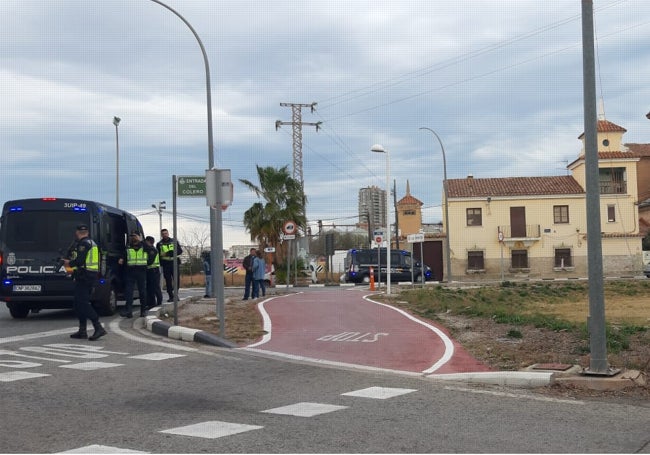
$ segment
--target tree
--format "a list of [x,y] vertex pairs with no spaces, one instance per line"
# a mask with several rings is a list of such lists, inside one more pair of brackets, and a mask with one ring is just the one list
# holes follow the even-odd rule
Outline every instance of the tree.
[[[306,218],[303,203],[306,199],[300,182],[290,176],[287,165],[281,168],[265,167],[256,166],[259,183],[259,187],[246,179],[239,180],[264,201],[255,203],[244,213],[243,222],[246,229],[251,234],[251,240],[256,241],[261,247],[273,245],[279,253],[281,250],[280,235],[284,222],[292,220],[303,233],[306,229]],[[275,257],[281,257],[280,253]]]

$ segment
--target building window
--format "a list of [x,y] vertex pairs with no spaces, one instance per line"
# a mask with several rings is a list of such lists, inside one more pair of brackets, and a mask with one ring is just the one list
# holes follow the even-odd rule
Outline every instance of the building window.
[[511,267],[514,269],[519,269],[528,268],[527,250],[512,250],[511,255]]
[[554,266],[557,268],[562,268],[571,267],[574,265],[572,264],[571,249],[569,248],[556,248],[555,251]]
[[554,224],[564,224],[569,223],[569,209],[568,205],[561,205],[559,206],[554,206],[553,208]]
[[484,251],[468,251],[468,270],[484,270]]
[[607,208],[607,214],[608,222],[616,222],[616,214],[615,205],[608,205]]
[[467,208],[466,214],[467,226],[482,226],[482,208]]
[[599,178],[600,194],[624,194],[627,192],[626,185],[626,177],[625,168],[599,168]]
[[412,216],[416,215],[416,214],[415,210],[404,210],[403,214],[406,216],[410,215]]

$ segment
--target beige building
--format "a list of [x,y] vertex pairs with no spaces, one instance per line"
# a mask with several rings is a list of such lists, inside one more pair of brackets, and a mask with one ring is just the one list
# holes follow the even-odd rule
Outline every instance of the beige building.
[[[451,234],[451,262],[453,279],[461,281],[480,278],[511,279],[524,277],[539,278],[573,278],[586,277],[588,264],[587,251],[584,139],[582,134],[583,149],[579,157],[567,166],[572,175],[544,177],[478,178],[452,179],[448,180],[450,230]],[[598,120],[598,128],[600,205],[603,269],[606,276],[632,276],[641,274],[642,264],[641,239],[639,229],[638,192],[646,183],[637,182],[637,168],[641,157],[622,144],[622,137],[626,130],[606,120]]]

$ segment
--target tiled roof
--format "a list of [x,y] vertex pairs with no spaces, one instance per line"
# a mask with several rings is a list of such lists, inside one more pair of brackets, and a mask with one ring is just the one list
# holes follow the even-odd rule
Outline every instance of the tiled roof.
[[421,201],[414,197],[410,194],[406,194],[404,197],[397,202],[397,205],[418,205],[422,206],[423,204]]
[[[611,160],[622,159],[638,159],[641,155],[631,150],[629,151],[604,151],[598,152],[598,160],[605,160],[609,159]],[[581,160],[585,160],[585,155],[583,152],[579,157],[572,162],[566,167],[568,167]],[[639,145],[644,145],[643,143]]]
[[553,176],[549,177],[520,177],[498,178],[476,178],[454,179],[448,180],[448,188],[449,198],[478,197],[519,196],[566,195],[584,194],[584,190],[572,176]]
[[650,156],[650,144],[628,143],[624,144],[624,146],[628,148],[630,152],[636,155],[641,157]]
[[[626,129],[607,120],[597,120],[597,133],[615,132],[619,132],[624,133],[628,131]],[[583,132],[577,139],[581,139],[584,135]]]

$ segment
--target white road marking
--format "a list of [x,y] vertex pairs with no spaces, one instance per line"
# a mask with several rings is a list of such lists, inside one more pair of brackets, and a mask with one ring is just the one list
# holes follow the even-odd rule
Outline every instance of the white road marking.
[[49,374],[35,373],[19,371],[14,372],[0,373],[0,382],[9,382],[27,379],[30,379],[39,377],[50,376]]
[[76,328],[73,327],[65,329],[60,329],[49,331],[29,334],[14,336],[10,337],[0,338],[0,344],[3,344],[17,342],[33,339],[55,336],[74,333]]
[[428,328],[436,334],[443,342],[445,349],[443,356],[435,363],[427,369],[422,371],[423,374],[429,374],[434,372],[447,363],[452,357],[454,353],[454,346],[452,340],[442,331],[436,327],[422,321],[402,310],[389,305],[372,300],[366,294],[363,298],[369,302],[389,308],[403,315],[409,319]]
[[344,396],[360,397],[364,398],[381,399],[386,399],[418,391],[415,389],[396,388],[376,387],[368,387],[370,388],[363,389],[356,391],[340,394]]
[[92,445],[86,446],[57,453],[71,453],[94,454],[124,453],[151,453],[149,452],[145,452],[109,446],[92,444]]
[[62,365],[58,367],[65,368],[89,371],[100,369],[116,367],[120,366],[124,366],[124,364],[111,363],[105,362],[85,362],[81,363],[66,365]]
[[124,338],[139,342],[140,343],[148,344],[158,346],[162,346],[166,348],[183,351],[190,352],[202,352],[198,350],[198,349],[169,342],[163,342],[142,337],[130,334],[121,329],[119,326],[120,319],[115,319],[109,322],[109,335],[113,333]]
[[301,402],[294,404],[262,411],[260,412],[265,413],[287,415],[302,417],[310,417],[349,408],[348,406],[344,406],[307,402]]
[[257,307],[262,317],[263,321],[263,330],[266,332],[263,336],[261,340],[256,343],[246,346],[251,348],[259,346],[264,344],[270,341],[272,336],[272,325],[270,317],[264,308],[264,304],[269,301],[273,300],[277,298],[282,298],[287,297],[293,294],[280,295],[282,296],[271,297],[262,301],[258,303]]
[[550,397],[546,397],[523,394],[517,394],[505,392],[475,389],[459,387],[445,386],[444,389],[449,390],[497,396],[519,399],[524,399],[537,401],[561,403],[566,403],[580,405],[586,404],[584,401],[576,400],[559,399]]
[[210,439],[214,439],[244,432],[264,428],[261,426],[240,424],[220,421],[207,421],[201,423],[160,431],[160,433],[164,433],[185,436],[198,437]]
[[181,354],[158,353],[152,353],[148,354],[129,356],[133,359],[148,360],[152,360],[156,361],[179,357],[184,357],[187,355]]

